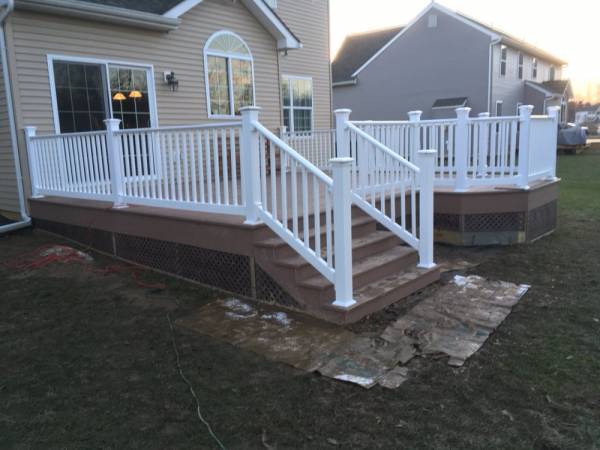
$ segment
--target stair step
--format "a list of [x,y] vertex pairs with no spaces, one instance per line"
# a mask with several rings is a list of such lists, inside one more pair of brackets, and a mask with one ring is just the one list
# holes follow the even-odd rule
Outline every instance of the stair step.
[[[255,245],[259,247],[266,248],[275,248],[279,247],[288,246],[288,244],[282,239],[278,237],[274,237],[257,242]],[[375,221],[371,218],[366,216],[363,216],[352,219],[352,229],[357,228],[365,226],[371,224],[375,224]],[[315,233],[313,227],[309,232],[309,238],[313,240]],[[323,237],[326,231],[324,224],[322,223],[321,230],[321,234]],[[303,230],[299,229],[299,236],[301,240],[303,237]]]
[[[357,261],[353,265],[353,277],[355,289],[371,282],[370,277],[381,278],[390,274],[390,270],[396,273],[399,271],[394,268],[396,264],[405,266],[416,261],[416,251],[410,247],[397,245],[385,251],[369,256]],[[334,286],[325,277],[318,275],[299,282],[301,286],[309,289],[322,290],[330,289]],[[377,277],[377,272],[381,272],[381,276]]]
[[[357,238],[352,239],[352,247],[353,257],[355,260],[369,256],[363,252],[367,251],[375,245],[380,244],[384,244],[388,241],[393,242],[397,239],[393,233],[385,231],[375,231],[371,233]],[[310,265],[304,257],[300,255],[294,255],[277,260],[276,263],[282,266],[294,269],[298,269]],[[379,250],[369,252],[369,254],[378,253],[386,249],[377,249]],[[325,246],[320,254],[325,255]],[[397,245],[401,241],[397,241],[392,245]]]

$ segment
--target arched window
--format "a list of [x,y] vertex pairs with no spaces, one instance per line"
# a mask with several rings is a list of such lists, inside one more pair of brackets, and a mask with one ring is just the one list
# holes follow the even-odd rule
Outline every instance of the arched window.
[[208,110],[209,117],[228,117],[240,115],[240,108],[254,105],[254,90],[253,61],[251,53],[248,47],[241,38],[232,32],[221,31],[214,34],[208,39],[204,50],[205,76]]

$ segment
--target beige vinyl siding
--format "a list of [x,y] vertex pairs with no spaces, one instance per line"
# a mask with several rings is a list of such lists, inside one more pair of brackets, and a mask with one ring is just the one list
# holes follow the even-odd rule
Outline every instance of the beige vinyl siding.
[[276,12],[302,42],[302,49],[289,51],[287,55],[281,54],[279,59],[281,75],[312,77],[313,82],[313,99],[314,129],[331,128],[331,91],[329,25],[329,0],[278,0]]
[[12,151],[8,110],[7,99],[3,76],[3,68],[0,60],[0,213],[7,212],[14,213],[19,212],[19,204],[17,184],[14,162]]

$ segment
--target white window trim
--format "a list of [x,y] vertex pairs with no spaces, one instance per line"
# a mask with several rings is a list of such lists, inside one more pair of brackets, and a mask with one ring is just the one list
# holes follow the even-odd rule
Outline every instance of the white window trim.
[[300,80],[306,80],[310,81],[311,85],[311,106],[309,107],[302,106],[294,107],[293,100],[292,90],[290,85],[290,106],[283,106],[283,95],[281,98],[282,124],[283,122],[283,113],[284,109],[290,109],[290,118],[289,122],[291,126],[287,131],[289,133],[295,133],[294,126],[293,108],[311,111],[311,129],[306,131],[299,131],[299,133],[310,133],[314,131],[314,87],[313,78],[309,76],[305,76],[287,75],[283,74],[281,78],[283,81]]
[[157,108],[153,65],[119,60],[93,58],[51,54],[47,54],[48,73],[55,133],[60,135],[60,126],[54,74],[54,61],[76,62],[103,65],[105,73],[105,92],[108,96],[107,100],[108,104],[108,111],[111,119],[113,116],[113,111],[110,90],[109,66],[137,68],[146,70],[148,79],[149,106],[151,127],[156,128],[159,126],[158,121],[158,112]]
[[[508,72],[508,47],[504,45],[500,45],[500,62],[499,73],[500,77],[506,77]],[[504,73],[502,73],[502,65],[504,62],[505,70],[504,68]],[[503,54],[503,50],[506,50],[506,56],[504,59]]]
[[532,60],[531,76],[532,80],[536,81],[538,77],[539,65],[539,61],[535,56]]
[[[241,119],[241,115],[235,115],[233,85],[231,64],[228,62],[227,66],[228,74],[228,85],[230,97],[229,100],[231,114],[212,114],[211,107],[210,91],[208,71],[208,56],[217,56],[229,59],[238,59],[250,61],[251,66],[252,82],[253,106],[256,102],[255,83],[254,62],[252,54],[249,47],[244,40],[237,34],[229,30],[221,30],[212,34],[207,41],[204,47],[204,63],[205,87],[208,119]],[[249,55],[219,52],[208,49],[214,39],[225,34],[232,35],[241,41],[247,49]]]

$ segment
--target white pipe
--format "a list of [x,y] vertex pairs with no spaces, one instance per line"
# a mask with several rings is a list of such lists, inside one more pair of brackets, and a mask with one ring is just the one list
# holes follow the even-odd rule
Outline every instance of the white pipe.
[[21,221],[3,226],[0,226],[0,234],[26,227],[31,225],[31,219],[27,213],[25,202],[25,196],[23,186],[23,180],[18,149],[16,129],[13,105],[12,90],[8,68],[8,62],[5,35],[4,23],[6,18],[14,10],[14,0],[4,0],[0,5],[6,6],[4,10],[0,15],[0,58],[2,63],[4,87],[6,92],[6,98],[12,150],[19,200]]

